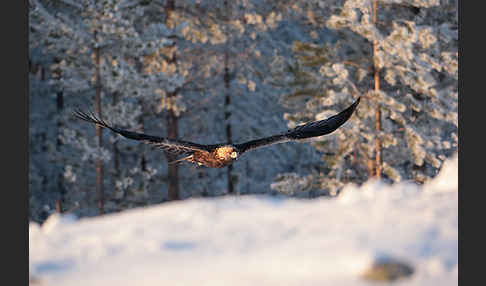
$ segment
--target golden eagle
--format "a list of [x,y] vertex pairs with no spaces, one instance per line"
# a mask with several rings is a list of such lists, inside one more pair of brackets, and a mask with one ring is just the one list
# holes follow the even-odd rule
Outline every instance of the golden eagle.
[[74,115],[78,118],[108,129],[127,138],[140,141],[161,148],[167,152],[178,155],[183,154],[189,155],[170,163],[185,161],[214,168],[221,168],[230,164],[241,156],[245,152],[260,147],[291,141],[296,141],[312,137],[321,136],[333,132],[348,120],[356,108],[360,101],[360,96],[353,104],[341,112],[324,120],[310,122],[291,129],[284,133],[250,141],[239,144],[229,144],[225,143],[210,145],[203,145],[185,141],[172,139],[128,131],[111,126],[101,119],[99,119],[92,113],[88,114],[79,110],[75,111]]

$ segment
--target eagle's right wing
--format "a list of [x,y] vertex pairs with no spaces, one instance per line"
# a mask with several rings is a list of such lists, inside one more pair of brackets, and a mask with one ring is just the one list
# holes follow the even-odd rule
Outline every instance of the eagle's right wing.
[[250,141],[236,145],[240,153],[260,147],[297,140],[298,140],[325,135],[333,132],[342,125],[350,118],[360,101],[360,96],[354,103],[340,113],[323,120],[311,122],[296,127],[286,132],[286,133]]
[[76,110],[73,115],[82,120],[93,123],[104,128],[106,128],[127,138],[140,141],[144,143],[149,144],[153,146],[158,147],[166,151],[175,155],[179,155],[185,153],[190,154],[196,151],[210,151],[208,146],[180,140],[169,139],[167,138],[149,135],[120,129],[109,125],[103,120],[98,118],[92,113],[88,114],[80,110]]

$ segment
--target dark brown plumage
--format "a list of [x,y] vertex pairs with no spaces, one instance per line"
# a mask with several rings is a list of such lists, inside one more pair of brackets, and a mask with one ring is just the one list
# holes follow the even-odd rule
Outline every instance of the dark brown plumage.
[[346,122],[350,118],[360,101],[360,96],[354,103],[340,113],[323,120],[311,122],[296,127],[284,133],[250,141],[240,144],[225,144],[203,145],[185,141],[171,139],[133,132],[121,129],[111,126],[91,113],[89,114],[79,110],[73,114],[78,118],[96,124],[102,127],[106,128],[127,138],[144,142],[160,148],[167,152],[178,155],[183,154],[189,155],[170,163],[175,163],[185,161],[214,168],[219,168],[227,166],[239,158],[240,155],[247,151],[264,146],[298,140],[325,135],[334,131]]

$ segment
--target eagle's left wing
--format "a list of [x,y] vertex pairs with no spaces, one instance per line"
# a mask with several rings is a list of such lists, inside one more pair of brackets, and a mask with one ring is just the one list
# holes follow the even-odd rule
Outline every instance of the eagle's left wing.
[[108,124],[103,120],[98,118],[92,113],[88,114],[80,110],[76,110],[73,115],[82,120],[93,123],[104,128],[106,128],[127,138],[140,141],[144,143],[149,144],[162,149],[166,151],[175,155],[179,155],[185,153],[191,154],[196,151],[210,151],[210,146],[206,145],[202,145],[190,142],[149,135],[141,133],[133,132],[114,127]]
[[350,118],[360,101],[360,96],[354,103],[340,113],[323,120],[311,122],[296,127],[286,132],[286,133],[250,141],[236,145],[240,153],[260,147],[291,141],[298,140],[325,135],[333,132],[342,125]]

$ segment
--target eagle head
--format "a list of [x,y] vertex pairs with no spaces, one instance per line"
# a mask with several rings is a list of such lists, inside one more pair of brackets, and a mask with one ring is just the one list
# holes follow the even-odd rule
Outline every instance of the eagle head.
[[223,146],[216,149],[216,156],[221,159],[224,160],[236,160],[238,157],[238,152],[234,146]]

